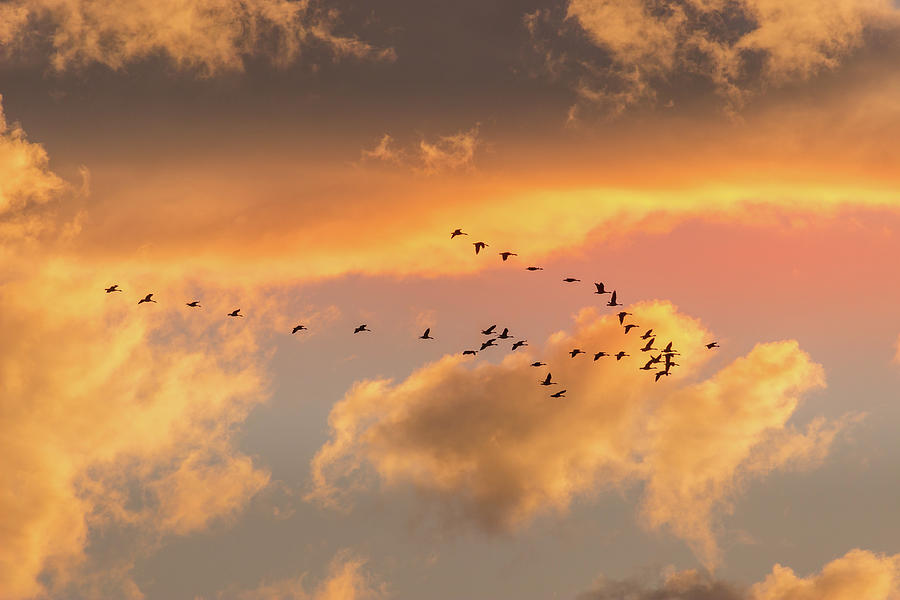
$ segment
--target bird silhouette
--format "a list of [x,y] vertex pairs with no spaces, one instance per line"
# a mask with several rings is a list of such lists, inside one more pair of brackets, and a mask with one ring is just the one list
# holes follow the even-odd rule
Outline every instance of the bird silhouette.
[[427,328],[421,336],[419,336],[419,339],[424,339],[429,340],[429,339],[433,340],[434,338],[429,335],[430,333],[430,328]]
[[307,330],[308,328],[301,324],[299,324],[292,328],[292,335],[297,333],[298,331]]
[[508,328],[504,328],[503,330],[498,336],[499,339],[508,339],[514,337],[514,336],[509,335],[508,330]]
[[653,329],[651,328],[641,336],[641,339],[645,339],[644,340],[648,339],[653,336],[652,331],[653,333]]
[[597,289],[595,293],[596,294],[606,294],[611,292],[605,290],[603,282],[593,284],[595,285]]
[[461,353],[465,356],[466,355],[476,355],[478,351],[474,350],[466,350]]
[[543,268],[541,267],[534,266],[530,266],[525,268],[527,269],[525,270],[532,271],[536,271],[543,270]]
[[503,261],[507,261],[510,255],[511,256],[519,256],[515,253],[509,252],[504,251],[506,252],[500,252],[499,254],[502,258]]
[[653,370],[656,368],[653,366],[654,362],[651,358],[643,367],[640,367],[640,370]]
[[661,377],[670,375],[671,374],[667,371],[658,371],[655,376],[655,381],[658,382]]
[[623,351],[620,351],[615,355],[617,360],[618,361],[622,359],[624,357],[629,356],[631,356]]
[[647,341],[646,345],[642,348],[641,349],[642,352],[648,352],[655,349],[653,347],[653,343],[654,343],[656,338],[654,337]]
[[672,346],[673,342],[670,341],[662,351],[662,353],[668,356],[671,355],[678,355],[681,353],[679,353],[672,348]]
[[663,355],[661,354],[654,357],[652,357],[651,360],[652,363],[659,363],[661,360]]
[[563,280],[563,281],[569,283],[576,282],[580,282],[581,280],[576,278],[568,277],[564,279]]
[[480,250],[488,246],[489,245],[483,242],[476,242],[472,244],[475,246],[475,251],[476,255],[480,253]]
[[527,346],[527,341],[525,340],[521,340],[516,342],[512,345],[512,351],[514,351],[520,347],[525,346]]
[[361,324],[355,328],[353,333],[356,334],[360,332],[371,332],[371,330],[367,329],[367,324]]
[[450,235],[450,239],[452,239],[456,237],[456,236],[465,235],[469,235],[461,230],[461,229],[458,228],[453,231],[452,231]]
[[610,356],[605,352],[601,351],[596,353],[595,352],[593,360],[596,361],[600,358],[603,357]]
[[579,354],[586,353],[582,350],[577,348],[572,350],[569,353],[572,358],[573,358]]
[[636,328],[639,326],[635,324],[629,324],[624,326],[624,333],[627,334],[629,333],[631,329]]
[[531,365],[529,366],[535,367],[546,366],[546,363],[545,363],[538,361],[537,362],[531,363]]
[[234,310],[226,316],[235,317],[243,317],[244,315],[239,314],[241,309],[239,308]]
[[193,301],[185,304],[187,305],[185,306],[197,308],[195,307],[201,307],[201,304],[200,306],[199,301]]
[[718,343],[716,342],[713,342],[706,344],[706,348],[709,349],[718,348],[720,347]]
[[492,335],[496,326],[497,325],[491,325],[490,327],[482,331],[481,333],[485,335]]
[[483,350],[489,347],[495,346],[494,342],[495,342],[496,338],[492,338],[482,343],[480,350]]
[[139,304],[147,302],[153,302],[155,303],[156,301],[152,299],[153,293],[148,293],[145,297],[140,300],[139,300],[138,304]]
[[563,398],[567,390],[561,390],[549,396],[552,398]]
[[622,306],[622,304],[618,303],[617,302],[617,292],[614,290],[612,294],[611,298],[607,305],[612,307],[617,306]]
[[554,385],[558,383],[559,382],[552,382],[551,379],[551,373],[548,373],[545,379],[540,382],[540,384],[545,386]]
[[617,314],[617,315],[620,325],[622,325],[624,320],[625,316],[632,316],[632,313],[622,311]]
[[116,292],[120,292],[124,291],[118,288],[118,284],[115,284],[107,288],[105,288],[105,292],[107,293]]

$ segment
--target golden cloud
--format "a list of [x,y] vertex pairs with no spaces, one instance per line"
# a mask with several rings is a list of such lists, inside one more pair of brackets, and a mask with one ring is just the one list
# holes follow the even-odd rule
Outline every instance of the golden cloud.
[[7,52],[26,52],[36,39],[47,42],[51,48],[53,68],[59,71],[96,63],[120,70],[127,64],[160,54],[169,58],[180,68],[197,70],[204,75],[213,75],[222,71],[242,69],[245,57],[259,55],[267,57],[276,65],[283,66],[295,61],[304,49],[317,45],[326,47],[334,56],[391,60],[395,57],[392,49],[378,49],[356,38],[335,33],[337,18],[336,12],[311,1],[266,0],[141,0],[124,3],[113,0],[12,0],[0,8],[0,46],[7,46]]
[[[332,439],[320,448],[312,462],[313,488],[307,498],[330,506],[344,506],[352,491],[366,486],[373,473],[388,488],[411,484],[436,505],[448,520],[461,520],[489,532],[510,531],[547,512],[565,512],[575,498],[592,496],[607,488],[643,484],[641,522],[651,528],[666,527],[687,541],[707,566],[719,560],[714,532],[718,516],[748,481],[778,469],[810,467],[823,457],[845,422],[816,420],[801,431],[788,423],[805,392],[824,385],[822,370],[792,341],[763,344],[703,382],[694,382],[710,354],[704,345],[713,336],[696,320],[679,313],[670,303],[656,301],[628,307],[643,330],[651,328],[681,352],[674,374],[660,382],[638,369],[649,357],[639,350],[644,343],[637,335],[624,336],[615,316],[601,316],[593,309],[585,309],[577,316],[574,334],[555,333],[538,356],[520,352],[508,355],[500,364],[471,364],[460,356],[447,356],[416,371],[404,381],[373,380],[356,383],[328,416]],[[536,359],[545,362],[567,397],[553,400],[537,382],[547,371],[529,366]],[[618,363],[614,358],[569,358],[568,351],[577,347],[590,352],[624,350],[633,356]]]
[[415,145],[408,147],[398,147],[394,138],[388,134],[384,134],[376,146],[369,150],[363,150],[362,155],[363,160],[376,160],[410,168],[414,171],[430,175],[453,170],[473,168],[476,150],[482,143],[479,137],[479,126],[477,123],[473,128],[452,134],[439,136],[432,142],[423,138]]

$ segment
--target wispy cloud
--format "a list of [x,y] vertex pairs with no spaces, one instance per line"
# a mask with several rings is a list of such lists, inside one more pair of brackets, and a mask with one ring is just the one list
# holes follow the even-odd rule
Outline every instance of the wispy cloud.
[[362,150],[362,160],[367,161],[379,161],[409,168],[416,172],[432,175],[447,171],[471,169],[474,165],[476,150],[483,144],[479,134],[480,125],[476,125],[470,129],[447,135],[442,135],[430,140],[423,137],[416,143],[401,145],[389,134],[385,134],[373,148]]

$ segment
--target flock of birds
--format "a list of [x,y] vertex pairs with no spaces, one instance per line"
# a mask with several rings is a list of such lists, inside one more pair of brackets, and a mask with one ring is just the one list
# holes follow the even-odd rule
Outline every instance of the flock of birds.
[[[639,337],[647,342],[639,351],[648,353],[649,360],[639,369],[645,371],[655,371],[655,382],[671,374],[671,369],[679,366],[674,357],[679,356],[679,352],[673,348],[673,342],[669,341],[663,348],[655,348],[656,336],[651,328]],[[506,327],[500,333],[496,333],[497,324],[493,324],[480,332],[489,338],[481,343],[479,349],[469,349],[462,351],[463,355],[475,355],[491,347],[497,347],[496,341],[514,339]],[[617,290],[607,291],[603,282],[595,282],[595,294],[603,296],[610,293],[610,298],[606,305],[610,307],[623,306],[617,300]],[[625,323],[626,317],[633,316],[631,312],[621,311],[616,314],[625,334],[640,326],[635,323]],[[623,350],[611,355],[604,351],[593,352],[593,362],[602,358],[614,356],[617,362],[630,355]],[[552,375],[549,371],[545,378],[539,381],[540,385],[545,386],[559,385],[559,382],[552,381]],[[479,255],[489,245],[483,241],[473,242],[475,254]],[[529,344],[523,339],[514,341],[511,347],[512,352]],[[156,303],[151,292],[138,301],[139,305],[145,303]],[[371,331],[364,322],[354,329],[353,334]],[[458,228],[451,232],[450,239],[469,235]],[[106,293],[123,292],[116,283],[104,289]],[[309,329],[303,324],[298,324],[292,328],[291,335]],[[571,359],[587,352],[578,347],[569,352]],[[244,317],[240,312],[241,308],[236,308],[225,316],[236,318]],[[504,251],[498,253],[504,262],[517,253]],[[423,340],[434,340],[428,327],[419,338]],[[553,398],[565,398],[566,388],[549,395]],[[203,308],[196,299],[186,303],[189,308]],[[582,281],[573,277],[566,277],[562,281],[569,284]],[[718,343],[714,341],[706,344],[707,349],[719,348]],[[537,266],[526,266],[527,271],[540,271],[544,268]],[[531,367],[544,367],[546,363],[538,361],[531,363]]]

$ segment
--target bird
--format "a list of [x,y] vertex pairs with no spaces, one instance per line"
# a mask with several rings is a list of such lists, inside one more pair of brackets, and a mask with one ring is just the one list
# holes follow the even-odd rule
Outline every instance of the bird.
[[653,370],[656,368],[652,366],[654,362],[651,358],[644,366],[639,369],[642,370]]
[[573,358],[579,354],[586,353],[582,350],[577,348],[572,350],[571,350],[569,354]]
[[645,339],[644,340],[648,339],[653,336],[652,331],[653,333],[653,329],[651,328],[641,336],[641,339]]
[[355,334],[361,332],[371,332],[371,330],[367,329],[367,325],[365,324],[361,324],[355,328],[353,333]]
[[458,228],[453,231],[452,231],[450,235],[450,239],[452,239],[456,237],[457,236],[464,235],[468,235],[468,234],[464,232],[459,228]]
[[138,304],[139,304],[147,302],[157,302],[154,300],[152,300],[153,293],[148,293],[145,297],[140,300],[139,300]]
[[239,314],[239,313],[241,309],[239,308],[234,310],[226,316],[235,317],[243,317],[244,315]]
[[508,328],[504,328],[503,330],[498,336],[499,339],[508,339],[514,337],[514,336],[509,335],[508,330]]
[[678,355],[681,353],[677,353],[679,352],[673,350],[672,346],[673,342],[670,341],[662,351],[663,354],[670,355]]
[[655,337],[647,341],[646,345],[642,348],[641,349],[642,352],[648,352],[652,350],[654,350],[653,345],[655,341]]
[[636,328],[639,326],[635,324],[629,324],[624,326],[625,334],[628,334],[632,328]]
[[430,328],[426,328],[426,329],[423,334],[418,338],[420,339],[424,339],[428,340],[429,339],[433,340],[434,338],[430,336]]
[[563,280],[563,281],[569,283],[576,282],[580,282],[581,280],[576,278],[568,277],[564,279]]
[[609,356],[606,352],[601,351],[596,353],[595,352],[593,360],[596,361],[600,358],[602,357]]
[[480,250],[488,246],[489,245],[483,242],[476,242],[472,244],[475,246],[475,251],[476,255],[479,254]]
[[500,252],[499,254],[502,258],[503,262],[508,260],[509,256],[519,256],[515,253],[510,252],[504,251],[506,252]]
[[548,373],[545,379],[540,382],[540,384],[545,386],[554,385],[558,383],[556,382],[552,382],[551,379],[551,373]]
[[466,355],[476,355],[478,351],[474,350],[466,350],[461,353],[465,356]]
[[681,365],[667,359],[665,367],[665,371],[667,372],[672,368],[670,367],[679,366]]
[[526,340],[521,340],[516,342],[515,342],[512,347],[513,352],[514,351],[520,347],[528,345]]
[[537,362],[531,363],[531,365],[529,366],[535,367],[546,366],[546,363],[545,363],[538,361]]
[[663,355],[661,354],[655,357],[651,357],[651,362],[654,363],[659,363],[661,360]]
[[197,308],[195,307],[201,307],[201,304],[200,306],[199,301],[193,301],[185,304],[187,305],[185,306]]
[[712,342],[705,345],[707,349],[719,348],[720,347],[718,343],[716,342]]
[[607,304],[607,306],[611,306],[612,307],[616,306],[620,306],[623,304],[617,303],[617,292],[614,290],[612,293],[611,299],[610,300]]
[[494,342],[495,342],[496,338],[492,338],[481,344],[480,350],[483,350],[489,347],[495,346]]
[[487,335],[492,335],[494,330],[496,327],[496,325],[491,325],[491,326],[481,332],[482,334]]
[[293,328],[291,334],[295,334],[299,331],[303,330],[307,330],[308,328],[301,324],[299,324],[294,327]]
[[661,377],[670,375],[671,374],[667,371],[658,371],[655,376],[655,381],[658,382]]
[[595,285],[597,289],[595,293],[596,294],[606,294],[611,292],[605,290],[604,285],[602,282],[596,283],[596,281],[594,285]]
[[541,267],[534,266],[530,266],[525,268],[527,269],[525,270],[532,271],[536,271],[543,270],[543,268]]
[[623,351],[620,351],[615,355],[617,360],[618,361],[622,359],[624,357],[629,356],[631,356]]
[[107,293],[116,292],[120,292],[124,291],[118,288],[118,284],[115,284],[107,288],[105,288],[105,292]]
[[630,316],[633,314],[625,311],[620,311],[622,312],[617,313],[617,315],[620,325],[623,325],[623,323],[625,316]]
[[551,395],[550,396],[550,397],[555,398],[559,398],[563,397],[567,390],[561,390]]

